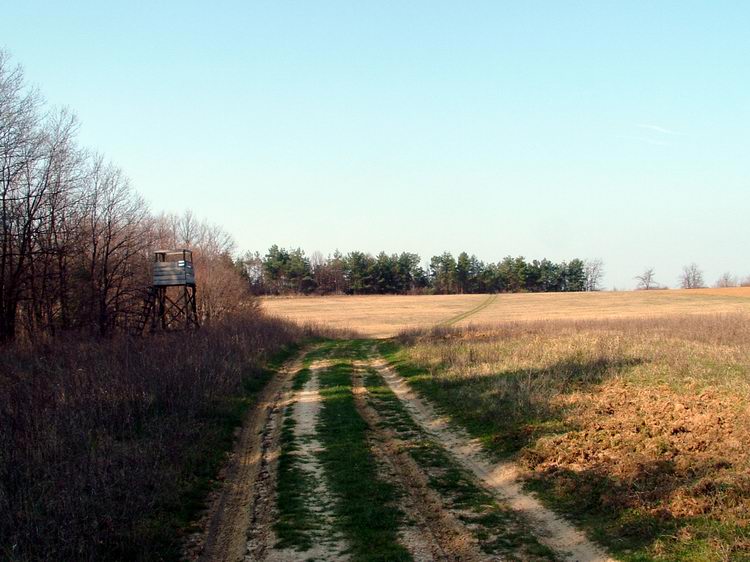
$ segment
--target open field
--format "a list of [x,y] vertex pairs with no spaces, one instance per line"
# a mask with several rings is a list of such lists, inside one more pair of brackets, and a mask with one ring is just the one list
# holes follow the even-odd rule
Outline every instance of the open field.
[[[750,560],[750,408],[750,313],[722,313],[639,318],[510,322],[478,326],[445,326],[404,333],[392,339],[329,340],[310,344],[304,354],[278,373],[274,398],[257,413],[260,424],[253,432],[255,443],[235,456],[255,463],[239,487],[249,503],[237,511],[250,515],[230,530],[249,560],[435,560],[702,561]],[[238,486],[229,479],[225,511]],[[196,544],[218,544],[209,528],[205,539]]]
[[[331,344],[311,372],[315,388],[331,388],[318,396],[325,413],[327,397],[350,400],[346,423],[364,429],[347,447],[368,442],[373,490],[381,486],[392,510],[383,550],[394,559],[519,559],[711,561],[750,560],[750,372],[750,288],[604,293],[266,299],[267,310],[290,318],[354,330],[379,339]],[[364,531],[334,523],[354,506],[372,500],[367,491],[336,488],[349,477],[341,458],[335,476],[323,496],[334,498],[328,507],[330,559],[350,559],[352,545],[368,540]],[[291,535],[302,550],[320,538],[304,526],[307,516]],[[319,436],[331,430],[338,440],[345,428],[317,424]],[[309,514],[320,508],[314,499],[299,497],[296,506],[309,504]],[[302,475],[280,474],[287,490]],[[336,505],[335,498],[351,492],[351,502]],[[478,510],[472,515],[456,505],[474,505]],[[463,533],[469,540],[458,544],[450,538]],[[323,463],[318,474],[328,474],[335,468]],[[296,559],[287,554],[266,559]],[[550,509],[566,518],[556,520]]]
[[518,469],[517,478],[550,505],[577,522],[621,560],[679,560],[714,561],[750,559],[750,426],[750,315],[739,313],[678,316],[659,318],[527,322],[427,331],[380,345],[412,386],[468,431],[500,463],[511,462]]
[[488,295],[457,295],[411,296],[376,295],[378,296],[337,296],[315,297],[275,297],[262,299],[263,307],[269,314],[282,316],[298,322],[313,322],[357,331],[366,337],[391,337],[405,328],[430,326],[462,314],[487,300]]
[[[514,294],[482,295],[393,296],[389,295],[275,298],[263,298],[263,306],[270,314],[283,316],[299,322],[318,322],[336,328],[353,329],[367,337],[391,337],[405,329],[426,327],[441,323],[452,323],[454,319],[458,325],[479,324],[492,324],[496,322],[556,319],[604,319],[668,316],[709,313],[750,312],[750,286],[743,288],[576,293],[528,293]],[[487,306],[471,314],[466,314],[483,305]]]

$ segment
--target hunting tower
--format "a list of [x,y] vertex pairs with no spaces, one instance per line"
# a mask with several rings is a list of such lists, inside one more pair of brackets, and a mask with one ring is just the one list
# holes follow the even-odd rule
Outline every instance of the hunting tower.
[[161,250],[154,252],[153,275],[153,283],[151,289],[151,305],[152,331],[184,328],[185,329],[194,329],[199,327],[196,309],[196,290],[195,277],[192,261],[192,251],[187,249]]

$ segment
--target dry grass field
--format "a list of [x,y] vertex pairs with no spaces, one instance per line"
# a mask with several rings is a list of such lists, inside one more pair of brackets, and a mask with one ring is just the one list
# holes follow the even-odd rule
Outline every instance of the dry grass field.
[[403,329],[431,326],[459,315],[478,306],[488,299],[488,295],[456,295],[410,296],[377,295],[375,296],[338,296],[316,297],[266,298],[262,300],[264,308],[271,314],[282,316],[301,323],[314,322],[341,329],[355,330],[364,336],[377,338],[394,336]]
[[490,326],[440,328],[401,335],[397,360],[415,388],[435,402],[500,458],[512,458],[522,467],[526,484],[559,510],[570,515],[622,560],[684,560],[705,561],[750,560],[750,393],[750,316],[746,313],[709,313],[657,318],[519,322],[500,323]]
[[703,561],[750,560],[750,405],[750,288],[623,292],[396,297],[392,296],[268,299],[263,302],[270,312],[294,319],[356,330],[364,336],[385,338],[378,343],[381,352],[419,395],[426,398],[482,444],[498,463],[511,462],[518,468],[521,481],[551,508],[567,515],[616,558],[630,562],[680,560]]
[[[538,293],[485,295],[383,296],[349,296],[270,298],[263,299],[264,308],[271,314],[286,317],[296,321],[321,323],[331,327],[355,330],[367,337],[381,338],[393,336],[405,329],[422,328],[455,320],[457,325],[480,324],[494,324],[498,322],[559,319],[583,320],[675,316],[687,314],[750,312],[750,286],[741,288],[579,293]],[[484,304],[488,305],[472,314],[467,314]]]

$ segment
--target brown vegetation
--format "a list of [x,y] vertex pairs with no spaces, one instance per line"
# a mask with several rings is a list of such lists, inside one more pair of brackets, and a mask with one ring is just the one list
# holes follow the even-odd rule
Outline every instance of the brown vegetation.
[[0,487],[0,558],[19,560],[161,559],[176,557],[179,526],[186,524],[201,501],[232,439],[232,431],[269,375],[261,368],[270,354],[305,337],[303,328],[258,314],[249,313],[210,325],[193,334],[170,334],[138,339],[117,338],[95,341],[57,340],[32,347],[4,347],[0,362]]
[[[534,321],[548,319],[577,319],[632,318],[711,313],[750,312],[750,287],[741,288],[615,292],[499,294],[488,306],[458,320],[460,325],[491,324],[512,321]],[[487,295],[460,295],[406,296],[377,295],[373,296],[351,296],[272,298],[261,299],[263,308],[271,314],[302,322],[319,322],[331,327],[353,329],[368,337],[390,337],[405,329],[429,327],[436,324],[456,319],[464,313],[476,308],[487,299]]]
[[441,321],[451,318],[477,306],[486,299],[486,295],[460,295],[404,296],[383,295],[379,296],[337,296],[321,297],[261,298],[262,306],[268,313],[300,322],[317,322],[335,328],[355,330],[366,337],[389,337],[408,327],[430,326]]
[[0,343],[21,339],[32,342],[64,332],[105,335],[130,331],[139,326],[151,272],[151,252],[159,248],[189,247],[194,250],[198,292],[198,312],[203,322],[242,307],[250,290],[230,258],[234,241],[220,228],[201,223],[189,212],[180,217],[153,214],[118,167],[76,145],[77,120],[69,111],[48,112],[36,91],[27,87],[21,68],[12,66],[7,55],[0,53]]
[[735,559],[750,556],[746,531],[750,509],[750,453],[745,445],[750,438],[750,387],[750,317],[746,313],[643,319],[529,322],[460,329],[440,328],[427,335],[407,336],[406,357],[427,374],[415,383],[455,415],[493,451],[516,456],[526,470],[526,480],[548,500],[588,525],[607,545],[624,556],[712,560]]

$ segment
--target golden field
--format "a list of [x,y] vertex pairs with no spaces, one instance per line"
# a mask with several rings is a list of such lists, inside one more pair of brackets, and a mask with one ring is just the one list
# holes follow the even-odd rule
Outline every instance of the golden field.
[[533,491],[545,504],[579,525],[616,559],[628,562],[685,560],[715,562],[750,560],[750,320],[750,288],[618,292],[420,296],[351,296],[263,299],[264,308],[273,314],[378,338],[397,337],[379,342],[379,350],[408,384],[481,444],[490,458],[514,463],[526,488]]
[[[522,480],[549,505],[576,521],[620,560],[628,562],[663,561],[725,562],[750,560],[750,334],[750,313],[713,313],[653,317],[570,321],[558,319],[412,332],[381,344],[394,350],[391,360],[414,388],[434,402],[497,457],[512,459],[520,468]],[[674,307],[681,311],[685,305],[678,301]]]
[[456,325],[483,324],[495,324],[500,322],[557,319],[580,320],[675,316],[689,314],[750,312],[750,287],[739,288],[577,293],[526,293],[490,295],[445,295],[411,296],[389,295],[305,297],[271,297],[262,299],[264,309],[271,314],[289,318],[296,321],[319,323],[332,328],[354,330],[367,337],[383,338],[393,336],[405,329],[429,327],[441,323],[448,323],[485,304],[484,308],[457,321]]

